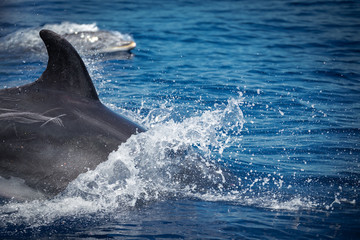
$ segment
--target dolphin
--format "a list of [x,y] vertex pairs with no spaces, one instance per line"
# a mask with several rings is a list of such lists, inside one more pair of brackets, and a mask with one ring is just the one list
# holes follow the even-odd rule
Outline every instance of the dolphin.
[[129,52],[136,47],[136,43],[130,39],[126,39],[118,34],[106,31],[98,31],[94,32],[90,31],[82,31],[84,32],[67,33],[61,36],[66,38],[72,45],[78,49],[83,50],[79,52],[88,51],[86,52],[92,51],[98,53],[102,53],[125,52]]
[[[113,112],[101,103],[95,88],[86,68],[80,56],[71,44],[61,36],[49,30],[40,30],[40,36],[46,46],[48,54],[48,63],[46,69],[35,82],[18,87],[4,89],[0,90],[0,197],[24,199],[50,198],[64,191],[68,184],[80,174],[96,168],[97,165],[106,160],[110,152],[116,150],[118,146],[134,134],[144,132],[145,128]],[[12,186],[18,186],[22,186],[19,191],[12,190]],[[26,190],[22,190],[25,185]]]

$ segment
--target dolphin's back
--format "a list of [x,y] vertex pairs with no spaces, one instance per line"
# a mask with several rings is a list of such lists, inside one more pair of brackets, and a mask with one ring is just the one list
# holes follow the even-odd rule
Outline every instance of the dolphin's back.
[[114,113],[107,108],[100,102],[94,86],[82,60],[74,48],[63,38],[55,33],[48,30],[41,30],[40,35],[46,45],[49,57],[47,68],[37,81],[33,83],[19,87],[0,90],[0,177],[7,179],[14,178],[23,180],[26,185],[48,196],[52,196],[64,190],[70,181],[76,178],[79,174],[95,168],[98,164],[106,160],[109,153],[115,150],[121,143],[126,141],[133,134],[144,131],[142,127],[125,118]]

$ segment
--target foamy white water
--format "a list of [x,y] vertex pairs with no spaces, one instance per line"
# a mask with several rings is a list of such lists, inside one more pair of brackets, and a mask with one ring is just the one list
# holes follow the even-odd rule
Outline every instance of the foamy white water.
[[107,160],[99,165],[96,169],[80,175],[77,179],[70,183],[65,192],[50,200],[38,200],[22,203],[10,202],[1,207],[0,218],[2,223],[23,224],[33,226],[48,224],[62,217],[79,216],[100,212],[109,213],[125,208],[130,208],[156,201],[177,198],[196,198],[208,201],[225,201],[243,205],[253,205],[264,208],[295,210],[300,208],[310,209],[318,205],[309,200],[298,197],[283,201],[281,196],[273,192],[266,193],[260,197],[246,194],[251,191],[255,184],[264,186],[270,181],[278,181],[278,188],[283,187],[279,179],[258,178],[250,185],[243,184],[244,179],[237,177],[226,171],[221,158],[223,151],[233,144],[238,145],[241,132],[245,120],[240,107],[243,99],[240,95],[237,99],[230,99],[226,105],[206,111],[196,116],[188,118],[181,122],[175,122],[171,120],[165,122],[160,120],[166,118],[168,111],[157,111],[166,115],[159,115],[155,118],[150,118],[151,113],[143,119],[143,123],[151,128],[148,131],[131,137],[116,150],[110,154]]
[[[29,51],[35,53],[45,53],[46,49],[39,35],[39,31],[43,29],[51,30],[65,37],[81,54],[86,55],[112,51],[116,51],[111,49],[118,47],[133,41],[133,39],[130,35],[122,33],[118,31],[105,31],[99,28],[96,23],[86,24],[80,24],[69,22],[63,22],[59,24],[45,24],[44,26],[33,28],[27,28],[19,30],[4,37],[0,42],[0,46],[3,50],[7,50],[11,52],[18,52]],[[121,51],[123,49],[117,48]]]

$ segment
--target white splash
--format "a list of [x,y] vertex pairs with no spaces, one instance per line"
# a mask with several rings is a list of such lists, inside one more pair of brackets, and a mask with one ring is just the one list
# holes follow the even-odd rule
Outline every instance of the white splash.
[[208,110],[197,116],[188,118],[181,122],[168,121],[154,124],[149,131],[130,137],[127,142],[119,146],[118,150],[111,153],[106,161],[101,164],[94,170],[80,175],[77,179],[70,183],[65,192],[51,200],[41,200],[25,203],[9,203],[1,207],[0,214],[1,222],[18,224],[24,222],[33,226],[49,223],[61,217],[93,213],[98,211],[105,212],[110,212],[119,207],[131,207],[158,200],[165,200],[170,197],[186,197],[195,194],[209,194],[213,192],[222,192],[231,176],[223,170],[217,159],[213,159],[212,155],[221,153],[231,141],[226,133],[230,132],[240,134],[244,121],[243,115],[240,109],[241,99],[230,99],[228,103],[212,111]]
[[[274,209],[296,210],[302,208],[311,208],[316,205],[311,201],[297,196],[287,200],[282,200],[282,195],[270,190],[261,190],[272,181],[278,188],[282,188],[282,179],[269,176],[250,179],[251,175],[242,177],[236,176],[227,171],[223,164],[222,154],[229,148],[240,145],[241,131],[245,122],[241,109],[242,97],[240,97],[228,100],[227,104],[217,106],[196,115],[177,122],[168,117],[173,108],[157,111],[157,117],[152,117],[156,110],[143,117],[143,121],[147,126],[151,126],[148,131],[131,137],[116,150],[109,155],[108,160],[100,164],[96,169],[80,175],[77,179],[70,183],[65,192],[50,200],[40,200],[24,203],[9,203],[0,207],[0,222],[7,224],[24,224],[34,227],[51,223],[60,218],[85,216],[94,213],[110,213],[115,210],[131,208],[155,201],[164,201],[168,199],[187,198],[196,198],[208,201],[226,201],[234,204],[251,205]],[[244,183],[248,177],[248,183]]]

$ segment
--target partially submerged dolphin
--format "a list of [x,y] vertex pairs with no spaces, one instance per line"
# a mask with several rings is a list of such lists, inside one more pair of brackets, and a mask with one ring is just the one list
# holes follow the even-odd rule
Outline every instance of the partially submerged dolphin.
[[[110,152],[116,150],[119,145],[127,140],[132,135],[146,130],[144,128],[123,117],[116,114],[103,105],[99,100],[96,90],[81,58],[69,42],[59,35],[49,30],[41,30],[40,35],[46,46],[49,56],[47,68],[36,82],[24,86],[0,90],[0,197],[26,199],[35,198],[39,196],[51,197],[63,191],[70,181],[74,180],[78,175],[96,167],[100,163],[106,160]],[[25,191],[13,191],[12,186],[17,186],[20,182],[32,189]]]

